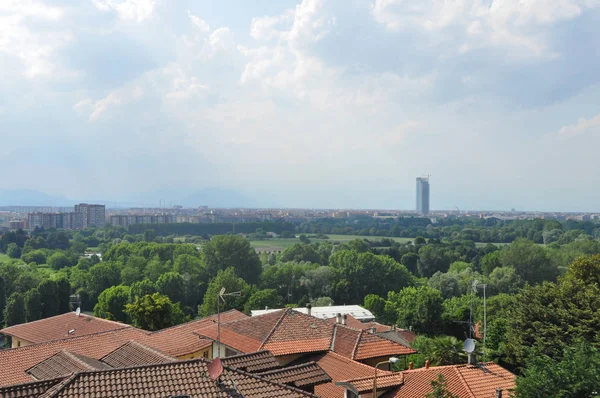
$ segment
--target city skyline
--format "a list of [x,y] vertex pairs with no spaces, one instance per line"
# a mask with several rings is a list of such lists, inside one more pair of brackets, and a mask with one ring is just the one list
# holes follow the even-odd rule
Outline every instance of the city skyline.
[[511,1],[445,3],[442,8],[380,0],[347,2],[315,0],[194,2],[190,1],[135,0],[79,2],[35,0],[0,4],[0,36],[8,38],[0,47],[0,162],[11,167],[0,183],[2,189],[33,189],[79,201],[114,201],[175,202],[198,191],[215,188],[227,191],[257,207],[414,208],[414,177],[425,170],[435,176],[435,199],[431,208],[460,208],[595,211],[600,200],[594,149],[600,146],[600,54],[596,51],[600,38],[600,9],[597,3],[568,0],[550,6],[537,0],[527,4]]

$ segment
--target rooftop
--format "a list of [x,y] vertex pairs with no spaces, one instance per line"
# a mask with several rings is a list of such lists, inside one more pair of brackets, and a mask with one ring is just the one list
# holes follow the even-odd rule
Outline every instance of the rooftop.
[[[359,320],[373,320],[375,317],[370,311],[358,305],[344,305],[340,306],[333,306],[311,307],[311,315],[318,318],[324,319],[335,318],[337,313],[348,314]],[[252,317],[266,314],[272,312],[279,311],[282,309],[268,309],[264,310],[255,310],[251,311]],[[293,310],[306,314],[308,314],[308,309],[305,307],[298,307]]]
[[82,314],[78,315],[73,311],[63,314],[31,322],[11,326],[0,330],[0,333],[14,337],[34,344],[71,337],[75,337],[131,327],[130,325]]

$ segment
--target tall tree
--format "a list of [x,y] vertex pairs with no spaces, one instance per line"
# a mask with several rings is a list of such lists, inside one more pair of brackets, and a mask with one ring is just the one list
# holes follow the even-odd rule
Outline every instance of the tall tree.
[[161,295],[159,292],[141,297],[136,297],[135,302],[127,305],[125,311],[132,319],[135,326],[145,330],[154,331],[182,323],[187,320],[179,305],[172,303],[167,296]]
[[501,251],[500,258],[503,266],[514,268],[523,281],[528,282],[532,284],[555,280],[558,274],[558,269],[552,263],[544,247],[535,244],[527,239],[521,238],[508,245]]
[[183,277],[179,273],[175,272],[168,272],[161,275],[158,279],[156,284],[158,292],[169,297],[173,303],[182,303],[185,298],[185,282]]
[[211,275],[215,276],[219,270],[224,270],[231,267],[235,270],[236,274],[252,285],[259,282],[262,269],[262,265],[259,257],[254,248],[250,246],[249,241],[241,236],[231,235],[222,235],[214,237],[202,247],[206,266]]
[[438,334],[442,329],[442,297],[438,290],[425,286],[418,287],[420,288],[408,287],[403,289],[397,293],[393,292],[389,292],[388,297],[388,303],[386,303],[386,311],[389,311],[390,306],[394,309],[398,316],[397,321],[398,326],[405,328],[411,328],[417,333],[423,333],[429,335]]
[[40,295],[40,301],[42,305],[42,309],[41,313],[43,319],[49,317],[59,314],[60,306],[60,301],[57,282],[51,280],[43,280],[37,288]]
[[226,288],[226,292],[242,292],[242,295],[238,297],[237,296],[227,297],[224,302],[219,303],[221,311],[225,311],[230,309],[234,309],[242,310],[251,292],[251,287],[241,278],[236,275],[234,268],[228,268],[225,270],[219,270],[216,277],[209,283],[208,288],[205,294],[203,302],[199,307],[199,312],[202,316],[206,316],[217,313],[217,302],[219,293],[222,288]]
[[41,296],[37,288],[32,288],[25,293],[24,298],[25,311],[26,315],[27,322],[29,322],[41,319],[42,315],[42,309]]
[[15,325],[20,324],[26,322],[25,306],[23,294],[18,292],[14,292],[7,300],[6,305],[3,312],[4,318],[4,323],[6,327]]
[[125,312],[125,307],[129,300],[130,294],[130,289],[128,286],[120,285],[111,287],[105,290],[99,295],[98,302],[94,308],[94,315],[98,317],[121,322],[127,322],[127,315]]

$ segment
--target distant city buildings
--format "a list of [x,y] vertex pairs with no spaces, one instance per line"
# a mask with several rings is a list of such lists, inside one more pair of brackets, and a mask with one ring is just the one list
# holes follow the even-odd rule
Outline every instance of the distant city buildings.
[[74,211],[77,213],[81,213],[83,218],[83,228],[93,225],[97,227],[104,227],[105,225],[106,214],[105,213],[105,205],[91,204],[83,203],[74,206]]
[[430,208],[430,194],[429,177],[418,177],[416,180],[416,212],[422,215],[428,215]]
[[[29,213],[28,215],[26,228],[33,229],[37,227],[48,229],[50,228],[76,230],[84,228],[93,225],[97,227],[105,227],[105,205],[92,205],[83,203],[74,206],[74,211],[66,212],[54,212],[50,213],[38,212]],[[26,221],[19,221],[23,223]]]

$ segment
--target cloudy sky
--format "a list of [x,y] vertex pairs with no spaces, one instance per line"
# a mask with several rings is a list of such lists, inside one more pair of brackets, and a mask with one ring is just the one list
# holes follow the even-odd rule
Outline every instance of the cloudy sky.
[[432,208],[600,211],[600,0],[223,0],[219,1],[175,0],[0,0],[0,189],[28,188],[81,200],[96,198],[119,200],[158,190],[168,202],[182,192],[211,188],[235,191],[262,206],[309,207],[414,208],[415,177],[431,173]]

